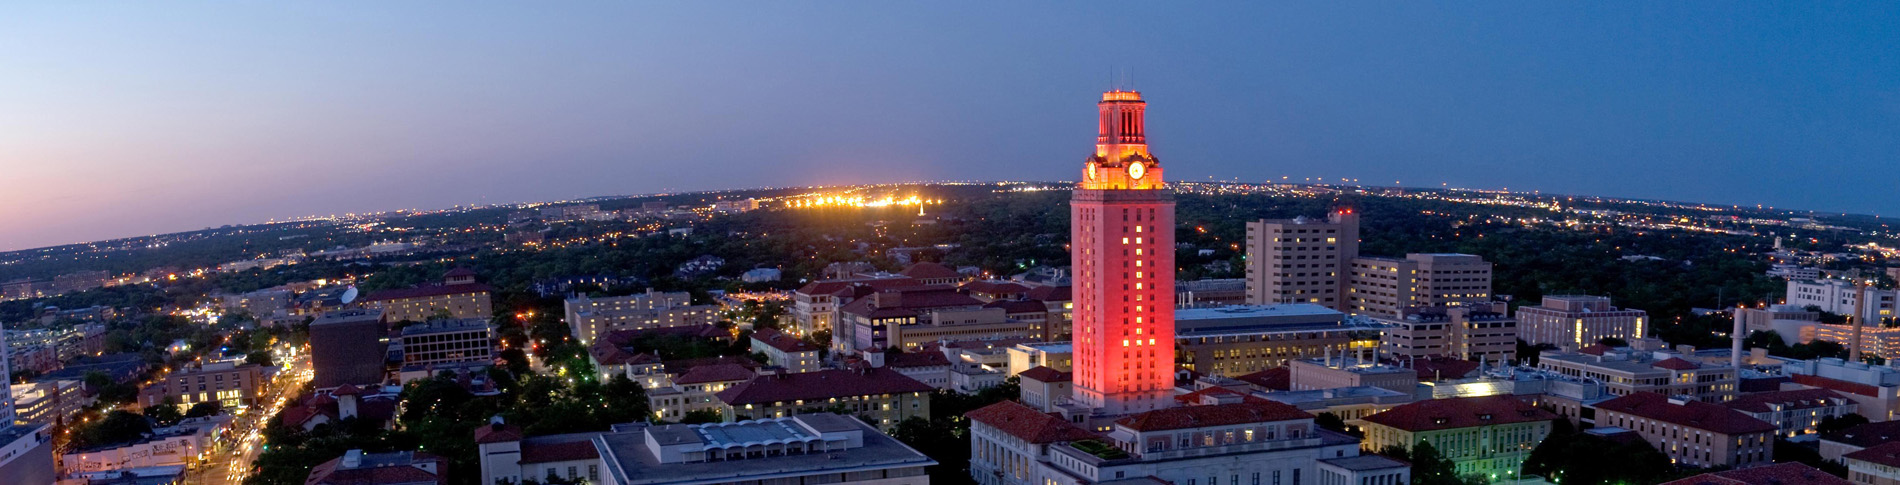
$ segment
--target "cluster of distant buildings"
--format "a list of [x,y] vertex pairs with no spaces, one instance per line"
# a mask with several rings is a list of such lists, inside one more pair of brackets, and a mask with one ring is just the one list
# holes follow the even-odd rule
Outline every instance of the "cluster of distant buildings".
[[72,292],[82,291],[102,287],[113,281],[113,276],[105,271],[80,271],[42,279],[30,278],[21,278],[0,282],[0,301],[47,297]]

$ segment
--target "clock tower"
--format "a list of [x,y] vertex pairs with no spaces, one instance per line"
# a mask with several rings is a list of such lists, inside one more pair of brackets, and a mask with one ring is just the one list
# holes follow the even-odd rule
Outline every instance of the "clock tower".
[[1094,153],[1086,160],[1082,180],[1073,192],[1071,246],[1075,302],[1073,327],[1075,399],[1105,415],[1120,415],[1170,407],[1174,377],[1174,195],[1164,184],[1162,167],[1148,149],[1145,137],[1145,103],[1138,92],[1117,90],[1104,93],[1098,105],[1098,136]]

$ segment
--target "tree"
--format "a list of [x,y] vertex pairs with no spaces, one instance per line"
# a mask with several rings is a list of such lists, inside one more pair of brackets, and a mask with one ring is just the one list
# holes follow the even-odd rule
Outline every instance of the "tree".
[[1321,428],[1354,436],[1363,437],[1363,433],[1353,429],[1350,429],[1340,416],[1330,412],[1323,412],[1316,416],[1315,424]]
[[177,402],[168,396],[162,403],[146,408],[143,412],[145,417],[149,418],[162,427],[175,425],[185,417],[179,410]]
[[1421,441],[1408,452],[1402,449],[1396,452],[1404,455],[1406,460],[1412,462],[1412,485],[1482,485],[1489,482],[1482,477],[1458,475],[1455,463],[1449,459],[1443,457],[1429,441]]
[[691,411],[682,417],[681,424],[719,423],[723,420],[721,412],[715,409],[705,409],[701,410]]
[[[1538,475],[1566,484],[1587,485],[1629,483],[1660,483],[1675,478],[1675,469],[1668,457],[1641,441],[1613,442],[1591,435],[1575,432],[1565,419],[1554,422],[1552,431],[1527,457],[1522,473]],[[1605,467],[1605,463],[1616,463],[1615,467]]]
[[152,426],[147,417],[119,409],[108,414],[101,420],[83,428],[77,434],[78,447],[88,447],[106,445],[132,441],[152,432]]
[[969,481],[968,467],[971,449],[966,439],[968,423],[960,425],[956,421],[948,419],[928,419],[914,416],[896,423],[890,435],[940,463],[926,470],[934,483],[965,483]]
[[195,404],[188,409],[184,414],[185,418],[205,417],[218,415],[222,410],[220,401],[207,401]]
[[262,366],[273,366],[274,362],[271,354],[268,350],[256,349],[246,355],[246,362],[250,364],[254,364]]
[[1817,425],[1817,432],[1825,434],[1839,431],[1843,431],[1856,426],[1869,423],[1869,419],[1857,414],[1848,414],[1838,417],[1831,416],[1823,418]]

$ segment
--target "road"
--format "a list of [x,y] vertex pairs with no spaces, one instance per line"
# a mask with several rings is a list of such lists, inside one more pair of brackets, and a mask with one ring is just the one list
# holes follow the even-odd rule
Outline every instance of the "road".
[[216,485],[239,485],[250,475],[252,464],[262,449],[262,431],[272,417],[276,416],[295,396],[291,394],[301,388],[312,376],[307,353],[301,353],[285,361],[282,370],[259,397],[259,405],[250,407],[233,421],[227,436],[206,452],[207,460],[192,471],[185,483]]

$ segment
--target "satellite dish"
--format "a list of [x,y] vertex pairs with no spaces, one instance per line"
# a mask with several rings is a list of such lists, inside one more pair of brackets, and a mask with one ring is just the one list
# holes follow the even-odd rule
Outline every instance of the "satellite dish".
[[352,302],[357,298],[359,293],[358,289],[352,286],[347,288],[340,298],[340,303],[344,304],[348,304]]

